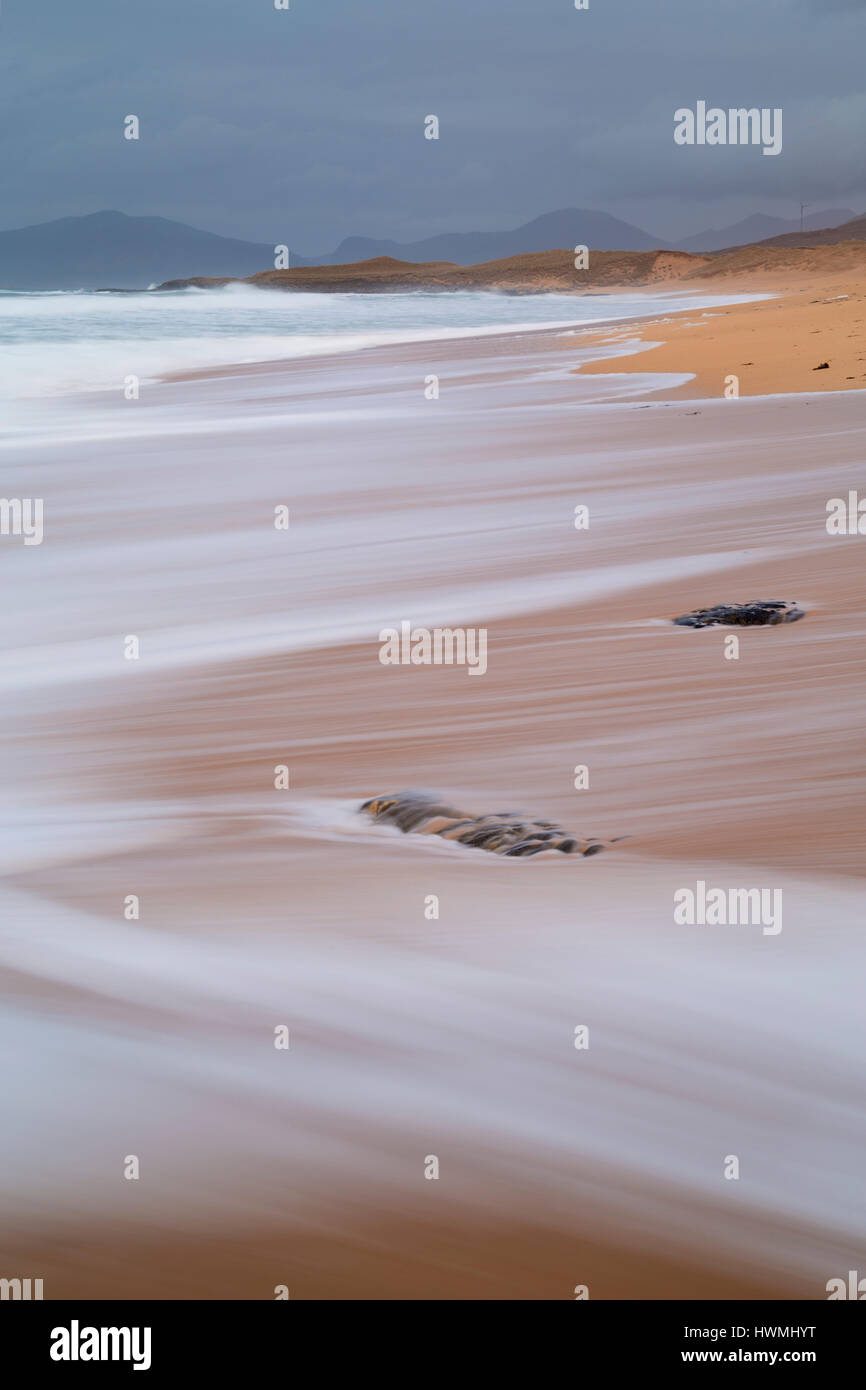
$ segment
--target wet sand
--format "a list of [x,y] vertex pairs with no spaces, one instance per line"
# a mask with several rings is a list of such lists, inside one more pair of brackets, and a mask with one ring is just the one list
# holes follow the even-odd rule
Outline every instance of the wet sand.
[[[579,1283],[594,1297],[823,1297],[824,1282],[861,1259],[866,1223],[860,1180],[865,1124],[859,1078],[863,811],[861,538],[827,536],[825,502],[862,482],[863,394],[684,403],[647,396],[599,404],[623,379],[583,382],[572,373],[574,339],[541,336],[407,347],[169,385],[155,391],[136,434],[110,405],[86,443],[42,447],[32,459],[65,532],[52,557],[69,587],[29,590],[21,630],[42,624],[44,650],[21,650],[10,765],[27,773],[4,893],[8,921],[0,965],[14,1001],[2,1034],[20,1057],[4,1146],[4,1267],[46,1279],[46,1297],[270,1298],[279,1282],[296,1298],[570,1298]],[[365,796],[427,786],[478,812],[514,805],[587,835],[631,837],[600,857],[509,860],[364,824],[352,809]],[[488,671],[380,665],[378,631],[402,620],[488,627]],[[696,881],[784,888],[785,928],[676,926],[673,892]],[[725,631],[675,629],[668,619],[698,606],[757,598],[797,599],[808,613],[796,626],[740,632],[739,660],[724,658]],[[142,659],[134,668],[118,656],[124,633],[142,632]],[[269,520],[278,502],[292,506],[285,537]],[[440,401],[423,399],[426,372],[441,374]],[[141,1157],[140,1181],[122,1179],[125,1155]],[[273,1028],[290,1026],[291,1050],[274,1051]],[[123,920],[127,894],[140,895],[141,920]],[[574,530],[575,505],[590,506],[589,530]],[[290,790],[274,790],[274,767],[290,767]],[[578,1024],[591,1028],[588,1052],[572,1046]],[[575,765],[589,767],[589,788],[574,790]],[[722,1176],[730,1154],[742,1162],[739,1181]],[[427,1156],[440,1158],[440,1179],[424,1179]]]

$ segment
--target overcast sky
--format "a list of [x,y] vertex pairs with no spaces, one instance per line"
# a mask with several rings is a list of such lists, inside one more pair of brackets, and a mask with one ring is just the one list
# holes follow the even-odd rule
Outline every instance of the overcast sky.
[[[169,217],[229,235],[321,254],[352,233],[411,240],[444,230],[503,229],[565,205],[601,208],[671,240],[758,211],[797,217],[800,201],[866,211],[866,80],[866,0],[591,0],[588,11],[575,11],[573,0],[291,0],[289,11],[274,10],[274,0],[2,0],[0,16],[0,163],[3,192],[0,226],[5,228],[108,208]],[[717,106],[782,107],[783,153],[766,158],[759,148],[678,147],[673,140],[673,110],[702,100]],[[142,121],[139,142],[123,140],[123,118],[132,113]],[[423,119],[433,113],[441,120],[439,141],[424,140]]]

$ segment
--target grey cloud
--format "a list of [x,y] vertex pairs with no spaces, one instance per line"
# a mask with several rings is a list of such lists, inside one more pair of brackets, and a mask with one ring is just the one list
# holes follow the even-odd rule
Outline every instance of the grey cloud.
[[[258,241],[287,240],[299,250],[324,251],[352,232],[411,239],[445,229],[506,226],[568,203],[615,209],[622,217],[651,203],[660,236],[699,226],[702,212],[729,200],[733,215],[800,197],[866,202],[856,130],[862,128],[862,55],[858,44],[840,42],[864,5],[802,6],[802,0],[724,0],[696,5],[694,0],[593,0],[585,13],[560,0],[295,0],[290,11],[232,0],[81,0],[74,6],[4,8],[0,22],[0,154],[5,176],[4,223],[8,226],[112,206],[128,212],[153,212]],[[677,149],[672,142],[673,110],[702,98],[717,105],[782,106],[786,148],[776,161],[750,151]],[[129,111],[142,117],[142,141],[123,142],[120,122]],[[440,142],[424,142],[421,122],[431,112],[443,122]]]

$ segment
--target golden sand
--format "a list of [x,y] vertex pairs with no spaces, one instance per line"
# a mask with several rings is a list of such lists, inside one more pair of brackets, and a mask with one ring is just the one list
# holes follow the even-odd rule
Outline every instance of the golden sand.
[[[687,312],[644,320],[637,335],[633,326],[580,335],[581,340],[611,346],[611,355],[581,367],[582,374],[621,372],[693,373],[692,381],[665,393],[669,397],[707,398],[731,395],[735,376],[738,395],[746,396],[866,389],[866,275],[859,266],[855,271],[796,272],[777,280],[762,269],[724,282],[725,289],[775,294],[776,298],[699,312]],[[626,359],[618,356],[617,346],[627,342],[632,350],[637,336],[651,342],[664,341]]]

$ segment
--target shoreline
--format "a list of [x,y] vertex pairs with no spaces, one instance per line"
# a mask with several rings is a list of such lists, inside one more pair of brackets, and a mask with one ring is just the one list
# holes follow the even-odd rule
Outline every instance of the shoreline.
[[[788,275],[786,280],[764,273],[699,281],[661,281],[653,285],[623,285],[571,292],[574,298],[641,297],[648,301],[645,312],[589,322],[578,320],[522,327],[505,324],[470,329],[436,330],[433,335],[355,346],[340,346],[296,356],[262,358],[163,371],[141,378],[148,385],[225,379],[285,371],[314,362],[323,366],[348,360],[387,358],[397,361],[419,351],[438,356],[441,349],[460,357],[464,349],[495,340],[506,354],[508,341],[545,351],[549,342],[568,344],[594,355],[571,370],[584,381],[599,376],[604,399],[604,378],[611,379],[610,402],[632,399],[651,397],[656,402],[709,400],[735,394],[742,398],[866,390],[866,354],[858,350],[858,334],[866,324],[866,274],[854,278],[845,270],[828,275]],[[29,401],[106,397],[110,387],[68,390],[55,396],[20,398]],[[684,307],[669,309],[651,301],[669,295],[697,301]],[[687,378],[676,384],[663,382],[665,375]],[[729,302],[709,305],[707,300],[721,297]],[[659,377],[656,385],[637,379]]]
[[[605,331],[648,325],[658,322],[658,312],[648,309],[645,314],[613,316],[595,323],[577,320],[554,326],[513,327],[507,325],[461,331],[453,336],[422,337],[293,357],[276,358],[244,363],[236,362],[216,367],[169,373],[156,379],[163,382],[174,382],[218,379],[288,370],[295,364],[326,363],[377,354],[406,355],[413,350],[446,349],[450,357],[461,356],[462,344],[471,347],[496,341],[504,345],[509,339],[520,345],[536,343],[540,352],[546,350],[552,342],[559,342],[568,337],[579,337],[580,343],[593,346],[605,342]],[[602,292],[574,291],[574,297],[616,297],[630,292],[627,285]],[[705,301],[710,296],[707,291],[690,287],[681,293]],[[667,311],[671,319],[695,311],[702,306]],[[670,288],[659,286],[655,291],[638,289],[637,294],[671,294]],[[753,295],[756,291],[744,290],[744,295]],[[709,306],[713,313],[722,306]]]
[[[744,296],[725,305],[706,305],[707,292],[692,285],[682,290],[701,302],[682,309],[647,308],[647,313],[594,324],[577,322],[566,327],[501,328],[449,338],[419,339],[322,354],[316,360],[323,361],[350,355],[391,353],[443,344],[452,348],[492,338],[536,341],[541,352],[549,341],[577,340],[576,347],[593,349],[596,356],[571,370],[580,377],[634,377],[633,400],[650,396],[657,402],[723,399],[734,389],[740,398],[866,390],[866,349],[860,351],[856,330],[866,328],[866,276],[856,280],[845,274],[835,278],[808,279],[803,285],[770,287],[765,277],[727,285],[729,294]],[[190,380],[274,371],[300,359],[286,358],[171,374],[162,380]],[[678,385],[642,385],[637,378],[687,375],[690,379]],[[637,290],[648,298],[673,292],[670,283]],[[820,345],[830,343],[828,368],[819,368],[817,358],[824,362],[820,347],[805,341],[817,337]],[[601,292],[605,297],[627,292],[627,286]],[[803,342],[801,350],[791,336],[794,331]],[[617,392],[610,397],[612,403],[622,400]]]
[[[610,328],[652,317],[661,307],[657,297],[624,288],[608,295],[546,294],[543,311],[532,296],[506,296],[493,292],[458,293],[437,296],[434,307],[413,295],[401,295],[395,323],[378,304],[372,312],[369,301],[360,312],[353,303],[332,313],[326,297],[313,295],[300,321],[294,313],[286,314],[287,297],[271,289],[246,289],[246,295],[221,302],[218,295],[197,294],[167,319],[162,311],[150,317],[144,334],[139,325],[113,313],[100,315],[92,345],[74,340],[88,369],[76,371],[61,353],[64,335],[23,341],[28,356],[41,355],[49,395],[26,395],[14,396],[15,372],[9,371],[7,392],[10,403],[31,401],[93,400],[118,390],[113,380],[118,360],[148,389],[159,382],[206,379],[292,368],[293,364],[349,362],[362,354],[389,353],[394,362],[413,350],[460,352],[460,344],[480,345],[489,340],[519,345],[556,334],[574,334],[578,343],[585,328]],[[670,312],[699,305],[710,307],[740,299],[741,295],[696,289],[662,291]],[[58,332],[67,333],[66,318],[71,311],[61,306]],[[585,297],[593,301],[587,318],[580,306]],[[222,333],[213,332],[214,320],[225,325]],[[72,305],[80,305],[79,296],[71,296]],[[77,315],[69,323],[74,332]]]

